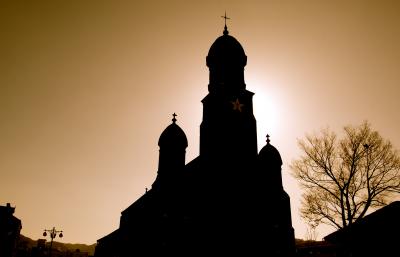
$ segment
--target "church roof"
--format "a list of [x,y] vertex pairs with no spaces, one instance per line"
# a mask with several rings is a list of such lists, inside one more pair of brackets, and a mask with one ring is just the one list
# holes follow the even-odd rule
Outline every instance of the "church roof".
[[162,133],[157,144],[161,147],[184,148],[185,148],[189,145],[188,144],[187,138],[183,130],[176,124],[176,120],[175,118],[176,114],[174,114],[174,118],[172,119],[173,123],[168,126]]
[[116,229],[116,230],[105,236],[97,240],[98,243],[102,242],[115,241],[119,235],[120,232],[119,229]]
[[247,56],[246,56],[243,48],[239,42],[233,37],[229,35],[227,30],[225,30],[223,35],[217,38],[210,48],[208,54],[207,59],[207,66],[209,67],[214,66],[221,63],[230,64],[237,64],[243,67],[246,65],[247,60]]
[[153,189],[150,189],[138,199],[134,202],[131,205],[121,212],[122,215],[124,215],[135,212],[143,211],[145,208],[150,209],[154,208],[154,207],[157,203],[157,195],[154,191]]

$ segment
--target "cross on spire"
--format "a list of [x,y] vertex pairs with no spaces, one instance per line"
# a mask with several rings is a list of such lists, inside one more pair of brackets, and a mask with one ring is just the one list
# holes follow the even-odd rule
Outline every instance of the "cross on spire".
[[177,116],[176,113],[174,113],[172,114],[173,118],[172,120],[174,124],[175,123],[176,123],[177,120],[176,117]]
[[225,15],[224,16],[220,16],[225,19],[225,28],[226,26],[226,20],[229,19],[230,19],[230,18],[226,16],[226,12],[225,10]]
[[229,33],[227,29],[226,20],[229,19],[230,19],[230,18],[226,16],[226,12],[225,10],[225,15],[220,17],[224,18],[225,22],[225,24],[223,34],[226,35]]

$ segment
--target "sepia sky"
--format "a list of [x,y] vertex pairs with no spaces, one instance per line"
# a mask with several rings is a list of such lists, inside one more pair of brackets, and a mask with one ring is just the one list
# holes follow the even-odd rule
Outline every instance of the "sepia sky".
[[[150,1],[50,1],[1,1],[0,11],[0,206],[10,202],[16,209],[15,216],[21,219],[23,227],[21,233],[34,239],[42,238],[43,229],[55,227],[64,231],[62,242],[91,244],[119,227],[120,213],[148,189],[156,176],[158,161],[158,139],[164,128],[170,124],[173,111],[178,114],[178,123],[188,136],[187,163],[199,154],[199,128],[202,118],[201,99],[207,94],[208,74],[205,59],[211,44],[222,34],[224,22],[220,16],[227,10],[229,31],[244,47],[248,60],[245,70],[246,88],[254,93],[254,110],[257,121],[259,149],[265,144],[265,133],[271,134],[271,143],[279,149],[283,159],[283,177],[285,189],[291,197],[292,217],[296,238],[305,238],[307,229],[299,215],[301,189],[289,173],[289,163],[300,155],[296,140],[328,126],[339,133],[343,125],[357,125],[366,120],[399,150],[400,142],[400,1],[290,1],[286,0],[232,1]],[[318,233],[319,240],[332,230],[322,226]]]

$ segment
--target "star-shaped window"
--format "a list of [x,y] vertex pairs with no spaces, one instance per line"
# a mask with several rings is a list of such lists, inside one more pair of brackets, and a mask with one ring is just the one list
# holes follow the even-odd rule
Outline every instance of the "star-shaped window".
[[242,107],[243,109],[244,104],[241,104],[238,98],[234,101],[231,101],[231,102],[233,106],[233,110],[237,111],[242,112]]

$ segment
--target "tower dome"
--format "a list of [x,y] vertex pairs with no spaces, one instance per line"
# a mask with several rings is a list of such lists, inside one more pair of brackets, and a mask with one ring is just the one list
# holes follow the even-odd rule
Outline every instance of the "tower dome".
[[279,151],[272,145],[270,143],[269,135],[267,135],[267,144],[260,150],[259,155],[259,159],[261,163],[264,163],[273,166],[281,166],[283,163]]
[[231,36],[226,33],[223,35],[217,38],[210,48],[206,60],[207,66],[210,68],[220,65],[237,65],[241,67],[245,66],[247,62],[247,56],[246,56],[243,48],[239,42],[235,38]]
[[174,118],[172,120],[173,123],[168,126],[162,133],[159,138],[158,145],[162,148],[166,147],[167,148],[172,148],[185,149],[188,145],[187,137],[186,136],[184,132],[176,123],[176,119],[175,117],[177,116],[175,113],[173,114]]
[[219,90],[226,91],[236,91],[241,89],[245,89],[244,74],[244,68],[247,62],[247,57],[242,46],[234,37],[230,36],[226,26],[223,35],[217,38],[210,48],[206,59],[206,63],[209,68],[210,74],[209,92],[215,92]]

